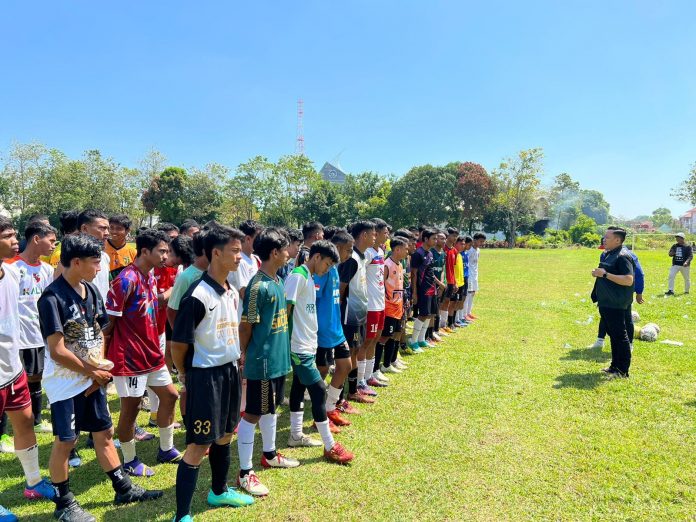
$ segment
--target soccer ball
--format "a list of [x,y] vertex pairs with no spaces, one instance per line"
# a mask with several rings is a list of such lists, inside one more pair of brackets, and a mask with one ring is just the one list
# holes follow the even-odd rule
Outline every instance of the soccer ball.
[[639,335],[639,339],[643,341],[650,342],[654,342],[657,340],[659,332],[654,324],[647,324],[640,329]]
[[640,317],[637,311],[633,311],[632,310],[631,315],[633,322],[636,322],[640,320]]
[[657,332],[658,334],[661,332],[661,328],[655,323],[647,323],[645,326],[653,327]]

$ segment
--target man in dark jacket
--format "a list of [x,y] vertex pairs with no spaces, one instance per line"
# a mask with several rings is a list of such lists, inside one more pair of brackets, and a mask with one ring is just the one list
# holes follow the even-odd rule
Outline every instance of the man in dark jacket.
[[598,304],[600,316],[606,325],[607,332],[611,341],[612,360],[610,366],[604,370],[609,378],[628,377],[631,358],[630,345],[625,318],[625,312],[630,306],[633,300],[634,284],[634,264],[629,252],[622,248],[626,235],[626,230],[616,227],[609,227],[605,235],[606,256],[600,261],[599,266],[592,271],[592,276],[596,278],[594,288],[592,292],[592,300]]

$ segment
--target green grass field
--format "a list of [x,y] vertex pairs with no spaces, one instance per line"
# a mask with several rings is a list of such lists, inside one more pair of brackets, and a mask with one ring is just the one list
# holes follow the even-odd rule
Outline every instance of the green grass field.
[[[244,510],[208,510],[204,500],[209,486],[209,467],[204,461],[193,508],[196,521],[251,519],[280,520],[597,520],[696,521],[696,332],[693,327],[696,308],[678,280],[678,297],[664,299],[669,262],[664,252],[638,252],[647,274],[645,305],[634,305],[641,315],[641,323],[656,322],[663,328],[660,338],[685,342],[682,347],[636,341],[630,380],[604,381],[599,370],[609,361],[609,346],[602,351],[584,348],[596,339],[597,313],[589,298],[598,250],[525,251],[484,250],[481,256],[481,290],[473,310],[480,318],[476,324],[449,337],[445,344],[424,354],[407,358],[410,370],[394,379],[373,407],[362,407],[363,415],[350,417],[354,424],[336,437],[357,455],[353,466],[340,467],[322,462],[319,448],[286,451],[303,462],[298,470],[257,470],[262,481],[272,489],[269,497]],[[175,466],[156,465],[157,476],[137,483],[165,489],[165,497],[153,503],[116,508],[112,505],[113,491],[90,450],[81,450],[85,465],[71,472],[71,484],[83,506],[105,521],[172,520],[175,503]],[[25,520],[50,520],[54,504],[48,502],[28,503],[22,498],[22,471],[14,455],[0,455],[0,502]],[[148,464],[155,464],[156,440],[138,444],[138,454]],[[279,419],[278,448],[284,451],[289,428],[288,412],[284,410]],[[52,437],[40,436],[41,464],[47,466]],[[236,446],[233,442],[233,476],[237,469]],[[260,439],[257,435],[255,463],[259,463]],[[112,397],[111,408],[117,416],[118,400]],[[183,448],[183,433],[177,434],[177,445]],[[304,417],[309,432],[310,411]]]

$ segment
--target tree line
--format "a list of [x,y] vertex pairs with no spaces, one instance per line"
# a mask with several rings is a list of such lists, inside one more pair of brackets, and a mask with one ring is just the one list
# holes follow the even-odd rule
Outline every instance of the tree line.
[[233,168],[214,163],[199,167],[170,166],[162,152],[150,150],[135,167],[126,167],[97,150],[87,150],[80,158],[71,158],[59,150],[37,143],[14,143],[3,157],[0,172],[0,205],[22,225],[33,214],[46,214],[56,225],[61,211],[94,207],[109,213],[126,213],[137,225],[149,224],[156,220],[178,223],[190,218],[203,222],[215,219],[229,224],[253,218],[269,225],[297,226],[308,221],[339,224],[380,216],[397,228],[427,223],[456,226],[470,232],[478,229],[503,232],[512,246],[519,234],[548,229],[568,230],[586,216],[601,225],[609,221],[609,205],[599,191],[584,189],[566,173],[557,175],[550,186],[543,186],[543,150],[539,148],[524,150],[504,160],[490,172],[478,163],[458,161],[439,166],[427,164],[414,167],[400,177],[369,172],[348,174],[342,185],[324,180],[310,159],[301,155],[284,156],[275,161],[258,155]]

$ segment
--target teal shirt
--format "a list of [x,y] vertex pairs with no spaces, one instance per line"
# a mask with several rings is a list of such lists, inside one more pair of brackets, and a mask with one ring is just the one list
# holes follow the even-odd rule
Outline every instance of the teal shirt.
[[204,272],[193,265],[191,265],[180,274],[177,277],[170,296],[167,306],[174,310],[178,310],[182,299],[191,285],[200,279]]
[[443,272],[445,261],[445,254],[444,250],[439,252],[434,248],[430,249],[433,256],[433,261],[432,266],[433,272],[435,276],[438,280],[443,281]]
[[252,334],[247,348],[244,369],[244,377],[253,380],[265,380],[272,379],[286,375],[290,370],[290,342],[286,301],[282,279],[277,281],[259,270],[246,287],[243,305],[242,321],[252,325]]

